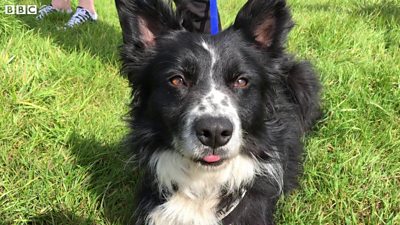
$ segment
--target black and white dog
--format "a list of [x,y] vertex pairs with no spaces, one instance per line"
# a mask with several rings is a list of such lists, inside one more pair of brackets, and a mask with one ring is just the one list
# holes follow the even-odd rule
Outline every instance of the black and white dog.
[[296,61],[284,51],[287,34],[293,26],[290,13],[284,0],[249,0],[239,12],[233,25],[215,36],[190,32],[183,27],[179,14],[174,11],[170,4],[160,0],[116,0],[124,41],[122,48],[123,73],[127,75],[133,92],[129,123],[132,131],[128,138],[128,145],[142,170],[140,183],[141,187],[137,192],[138,204],[132,225],[259,225],[274,224],[273,215],[277,201],[281,193],[290,191],[298,185],[297,178],[301,174],[303,147],[301,138],[313,125],[320,115],[319,82],[309,63]]

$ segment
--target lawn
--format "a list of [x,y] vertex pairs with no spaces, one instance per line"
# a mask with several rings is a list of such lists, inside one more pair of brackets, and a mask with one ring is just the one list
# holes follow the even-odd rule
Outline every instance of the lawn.
[[[126,124],[123,120],[128,110],[129,92],[127,81],[119,75],[118,47],[121,42],[121,33],[113,0],[96,0],[96,5],[100,18],[98,22],[78,29],[64,31],[59,29],[69,17],[59,14],[41,22],[35,21],[32,16],[12,16],[3,14],[5,4],[45,4],[49,1],[23,0],[2,0],[0,6],[0,224],[125,224],[134,210],[133,199],[136,173],[119,143],[127,132]],[[314,133],[306,138],[307,154],[301,188],[289,196],[282,198],[276,216],[277,224],[400,224],[400,0],[289,0],[296,24],[289,38],[288,49],[299,57],[312,61],[320,75],[323,86],[323,107],[326,114]],[[219,0],[223,26],[231,24],[237,11],[246,0]]]

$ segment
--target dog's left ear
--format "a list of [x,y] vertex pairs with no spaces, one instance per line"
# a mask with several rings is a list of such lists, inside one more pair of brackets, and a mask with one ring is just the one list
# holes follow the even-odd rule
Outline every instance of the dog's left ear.
[[155,46],[157,37],[169,31],[181,29],[181,27],[176,15],[171,5],[171,1],[157,0],[116,0],[116,5],[123,35],[123,39],[124,45],[130,45],[135,48],[136,51],[143,51]]
[[170,32],[182,29],[175,13],[171,5],[171,1],[161,0],[115,0],[123,36],[123,44],[121,50],[122,68],[121,73],[127,77],[132,87],[133,87],[137,90],[142,77],[138,71],[148,62],[149,57],[161,36]]
[[286,41],[287,34],[293,26],[290,13],[286,5],[285,0],[249,0],[242,8],[239,12],[234,23],[233,27],[238,30],[242,31],[247,38],[254,43],[261,49],[275,49],[283,47]]

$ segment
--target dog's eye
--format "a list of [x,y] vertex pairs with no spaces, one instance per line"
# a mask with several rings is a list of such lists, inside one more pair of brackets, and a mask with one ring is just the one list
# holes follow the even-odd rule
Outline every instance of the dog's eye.
[[234,88],[243,88],[247,87],[248,83],[248,79],[243,77],[238,77],[234,83],[234,85],[233,83]]
[[186,84],[184,78],[182,76],[176,75],[178,76],[173,76],[173,77],[169,79],[169,82],[173,85],[171,86],[178,87],[186,86]]

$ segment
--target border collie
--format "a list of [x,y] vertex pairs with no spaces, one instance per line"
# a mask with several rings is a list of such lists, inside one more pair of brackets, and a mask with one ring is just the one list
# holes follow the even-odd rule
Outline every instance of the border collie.
[[126,75],[132,88],[132,101],[128,121],[132,130],[127,139],[128,148],[132,152],[141,171],[140,187],[136,194],[138,202],[132,225],[261,225],[274,224],[274,213],[278,197],[298,186],[298,178],[302,170],[303,147],[302,138],[320,116],[320,83],[310,64],[304,61],[297,61],[285,51],[286,36],[293,26],[289,10],[284,0],[250,0],[242,8],[231,26],[217,35],[190,32],[182,26],[182,18],[170,4],[162,0],[115,0],[123,33],[122,60],[122,73]]

